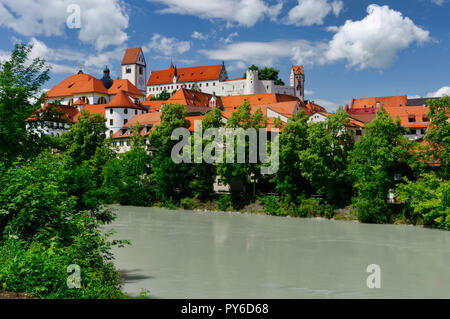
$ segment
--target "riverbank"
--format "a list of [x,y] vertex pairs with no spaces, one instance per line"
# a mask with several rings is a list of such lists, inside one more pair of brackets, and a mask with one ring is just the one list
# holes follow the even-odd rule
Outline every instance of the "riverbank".
[[[256,214],[281,217],[304,218],[320,218],[332,220],[359,222],[357,210],[353,206],[349,205],[344,207],[337,208],[333,208],[329,205],[323,205],[320,200],[311,198],[304,201],[301,205],[297,206],[282,207],[281,205],[268,201],[264,203],[259,199],[252,203],[244,205],[239,210],[229,206],[225,209],[221,205],[219,198],[206,201],[202,201],[196,198],[187,198],[182,200],[180,205],[166,205],[162,203],[156,203],[153,208],[184,209],[205,212],[227,212],[245,214]],[[406,225],[424,227],[422,220],[413,220],[400,212],[385,224],[402,225]]]
[[23,293],[9,292],[5,291],[0,291],[0,299],[40,299],[25,293]]

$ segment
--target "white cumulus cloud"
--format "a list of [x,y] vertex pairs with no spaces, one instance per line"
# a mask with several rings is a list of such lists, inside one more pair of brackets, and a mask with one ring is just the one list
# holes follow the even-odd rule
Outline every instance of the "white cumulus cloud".
[[347,20],[344,25],[338,28],[333,38],[330,42],[326,57],[330,61],[345,59],[349,66],[363,69],[368,67],[375,68],[384,68],[389,66],[393,61],[399,51],[408,47],[414,43],[422,44],[430,40],[429,32],[415,25],[413,21],[407,17],[403,17],[402,13],[391,9],[387,6],[369,5],[367,9],[368,14],[364,19],[357,21]]
[[196,16],[205,19],[219,19],[227,22],[231,24],[236,24],[249,27],[253,26],[259,21],[267,17],[273,20],[278,16],[282,8],[282,3],[280,2],[274,5],[269,5],[265,0],[177,0],[147,0],[150,2],[162,4],[165,7],[157,11],[160,13],[164,13]]
[[343,8],[343,4],[342,0],[334,0],[331,2],[327,0],[298,0],[298,4],[290,10],[288,14],[286,24],[294,24],[298,26],[310,26],[315,24],[322,25],[326,16],[331,12],[336,16],[338,16]]
[[434,92],[431,92],[427,94],[427,97],[437,97],[450,96],[450,86],[445,86],[441,88]]
[[125,31],[128,27],[129,23],[129,18],[125,11],[123,0],[79,0],[75,1],[61,0],[35,0],[31,1],[15,0],[0,0],[0,26],[7,27],[24,36],[64,36],[68,30],[67,21],[72,12],[66,12],[70,4],[75,3],[80,7],[80,19],[81,25],[78,34],[78,39],[83,42],[93,44],[99,51],[110,45],[120,45],[127,41],[128,37]]
[[237,42],[224,45],[216,49],[200,50],[200,53],[213,60],[221,60],[266,66],[273,65],[277,60],[289,58],[296,64],[310,65],[315,64],[322,65],[342,60],[346,61],[348,66],[357,69],[373,68],[378,69],[387,68],[395,59],[399,51],[407,48],[416,43],[420,45],[431,40],[429,32],[415,25],[411,19],[402,16],[400,12],[391,9],[387,6],[370,5],[367,10],[367,15],[364,19],[357,21],[348,20],[343,26],[330,28],[329,31],[335,33],[332,39],[328,41],[315,42],[304,40],[276,40],[268,42]]
[[167,37],[154,33],[149,43],[143,47],[144,52],[154,51],[158,52],[164,56],[170,56],[182,54],[190,50],[192,44],[188,41],[182,41],[172,37]]

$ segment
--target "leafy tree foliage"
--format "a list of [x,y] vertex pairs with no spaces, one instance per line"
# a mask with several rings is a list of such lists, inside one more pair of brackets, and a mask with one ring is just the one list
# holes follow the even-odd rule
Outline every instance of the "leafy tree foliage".
[[[223,163],[219,164],[218,168],[218,172],[221,179],[226,184],[231,185],[238,182],[243,188],[244,194],[248,194],[251,184],[254,188],[257,181],[261,179],[261,168],[262,164],[258,159],[257,163],[252,163],[248,160],[243,163],[238,163],[238,152],[240,140],[235,135],[233,144],[225,138],[227,144],[231,144],[234,145],[234,163],[227,163],[226,158],[226,152],[223,153],[224,158]],[[254,113],[252,113],[250,104],[246,99],[243,104],[237,108],[228,121],[226,127],[229,128],[242,128],[244,131],[248,129],[254,129],[258,131],[258,129],[267,127],[267,117],[263,115],[261,109],[257,109]],[[243,147],[245,149],[247,159],[250,152],[250,142],[248,138],[246,138]],[[257,139],[259,139],[259,134],[257,134]],[[259,147],[259,140],[257,144]]]
[[377,118],[367,125],[364,134],[349,155],[349,169],[355,179],[355,187],[357,192],[357,196],[354,200],[354,205],[358,211],[358,217],[362,222],[377,223],[384,223],[389,221],[390,215],[390,211],[387,203],[388,191],[395,189],[395,175],[406,176],[409,171],[409,162],[413,156],[411,152],[411,144],[404,136],[405,130],[400,124],[399,119],[394,123],[388,113],[383,109],[377,112]]
[[431,156],[431,161],[436,161],[437,159],[440,163],[439,175],[447,180],[450,179],[450,168],[449,164],[450,158],[450,123],[448,117],[450,113],[450,97],[447,96],[440,99],[439,101],[433,100],[428,101],[430,108],[429,114],[428,115],[431,121],[424,139],[428,142],[427,156]]
[[190,169],[189,164],[183,163],[178,164],[173,161],[171,157],[172,149],[178,141],[171,140],[172,132],[177,128],[188,128],[190,125],[189,121],[185,119],[187,112],[185,106],[177,104],[167,104],[162,109],[161,124],[155,127],[149,137],[150,146],[155,149],[154,156],[152,162],[152,180],[154,181],[156,197],[163,201],[170,202],[177,201],[182,198],[184,194],[189,194],[190,190],[189,186],[190,182],[188,177]]
[[153,186],[151,180],[151,158],[146,149],[145,139],[139,133],[141,129],[138,123],[132,131],[131,150],[109,160],[104,167],[103,171],[104,179],[103,187],[105,188],[105,192],[113,201],[116,200],[122,205],[151,206],[153,199]]
[[441,180],[433,173],[423,174],[417,181],[410,181],[406,180],[407,184],[400,184],[396,192],[398,197],[402,202],[406,203],[411,212],[412,216],[418,218],[423,219],[425,225],[445,229],[450,231],[450,182]]
[[[258,71],[258,79],[261,80],[273,80],[275,85],[285,85],[285,83],[279,77],[279,73],[280,71],[272,67],[270,67],[260,68],[252,64],[253,65],[249,67],[249,70],[254,71]],[[244,79],[247,77],[246,72],[244,75]]]
[[171,94],[165,90],[163,90],[160,94],[156,96],[152,96],[150,100],[152,101],[163,100],[168,100],[171,96]]
[[26,130],[26,124],[25,120],[37,110],[40,106],[41,100],[39,96],[42,85],[49,79],[49,68],[42,59],[36,58],[30,62],[29,55],[32,47],[21,44],[17,44],[9,59],[0,63],[0,158],[8,165],[19,156],[31,158],[39,153],[46,145],[46,138],[38,135],[34,135]]
[[308,148],[308,126],[307,122],[308,118],[304,112],[300,111],[288,120],[287,124],[283,127],[283,131],[280,137],[280,165],[279,170],[272,180],[276,183],[276,189],[285,200],[289,202],[296,202],[297,197],[301,195],[309,192],[310,184],[302,175],[302,169],[300,161],[300,153]]
[[328,117],[326,122],[312,123],[307,131],[308,146],[300,152],[300,157],[299,164],[301,168],[302,174],[311,184],[319,194],[324,195],[328,201],[335,203],[344,202],[351,198],[352,190],[352,181],[351,176],[347,170],[347,158],[349,153],[353,148],[353,132],[348,129],[350,122],[346,111],[341,108],[335,114]]

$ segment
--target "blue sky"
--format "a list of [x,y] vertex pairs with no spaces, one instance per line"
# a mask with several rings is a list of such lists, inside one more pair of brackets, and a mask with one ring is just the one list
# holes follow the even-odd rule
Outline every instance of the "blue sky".
[[[421,96],[450,94],[450,26],[449,22],[450,0],[401,0],[381,1],[347,0],[94,0],[0,0],[0,58],[7,56],[16,42],[34,43],[33,56],[43,57],[53,66],[52,79],[46,85],[47,89],[77,71],[81,63],[86,72],[100,78],[105,65],[109,66],[115,79],[119,76],[120,62],[126,48],[140,46],[144,49],[149,70],[167,69],[171,60],[179,67],[196,65],[217,64],[225,61],[230,78],[240,77],[251,63],[261,66],[272,66],[280,70],[280,76],[288,84],[290,65],[304,64],[306,77],[306,96],[331,110],[351,102],[351,98],[407,94],[411,96]],[[76,4],[80,9],[81,28],[70,29],[66,20],[77,11],[68,10],[69,4]]]

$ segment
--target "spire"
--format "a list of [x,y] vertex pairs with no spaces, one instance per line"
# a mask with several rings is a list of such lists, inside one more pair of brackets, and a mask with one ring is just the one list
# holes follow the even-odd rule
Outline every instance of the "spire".
[[83,68],[82,64],[80,64],[79,69],[78,75],[79,74],[84,74],[84,72],[82,70],[82,66]]
[[102,80],[102,82],[105,88],[108,89],[113,85],[113,81],[110,76],[110,71],[108,67],[109,66],[105,66],[104,73]]

